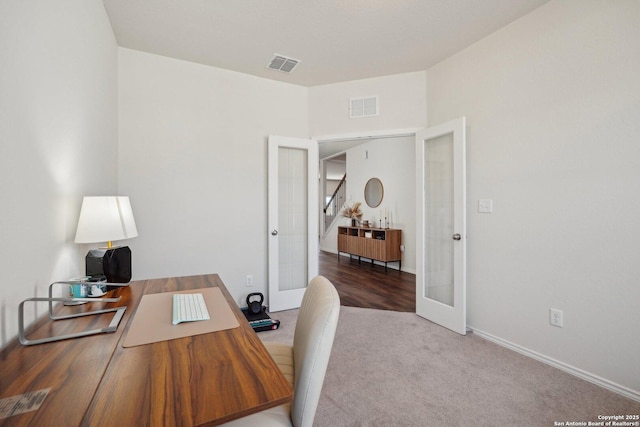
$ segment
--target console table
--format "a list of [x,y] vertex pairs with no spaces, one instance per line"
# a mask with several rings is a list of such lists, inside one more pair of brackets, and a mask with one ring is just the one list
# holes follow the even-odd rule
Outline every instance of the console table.
[[[242,313],[218,276],[218,274],[137,281],[126,287],[107,292],[109,297],[122,297],[119,302],[95,303],[78,306],[80,310],[126,306],[126,312],[116,332],[23,347],[15,340],[0,352],[0,399],[46,389],[50,390],[39,409],[0,420],[0,426],[157,426],[212,426],[291,401],[292,388]],[[236,328],[133,347],[124,348],[122,344],[130,327],[142,295],[219,286],[240,326]],[[29,328],[29,334],[34,336],[55,334],[107,324],[114,315],[110,313],[67,321],[51,321],[45,317]]]
[[375,261],[385,262],[385,271],[387,271],[387,262],[398,262],[401,271],[402,254],[401,250],[402,238],[402,230],[398,229],[387,229],[375,228],[338,226],[338,258],[341,252],[358,256],[359,263],[361,258],[370,258],[372,266]]

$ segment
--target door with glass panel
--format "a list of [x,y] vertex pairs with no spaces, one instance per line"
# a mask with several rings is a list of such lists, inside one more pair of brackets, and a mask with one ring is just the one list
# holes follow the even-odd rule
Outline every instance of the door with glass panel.
[[417,208],[416,223],[417,236],[416,251],[416,313],[421,316],[463,335],[466,335],[466,260],[465,117],[420,131],[416,135],[416,204]]
[[277,136],[269,136],[268,147],[268,187],[269,277],[268,290],[270,311],[280,311],[299,307],[309,281],[318,274],[318,170],[318,142],[314,140]]

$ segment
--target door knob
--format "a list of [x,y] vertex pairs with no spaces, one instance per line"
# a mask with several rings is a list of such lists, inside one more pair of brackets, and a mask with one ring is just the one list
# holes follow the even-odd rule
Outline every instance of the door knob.
[[278,231],[274,229],[271,233],[271,235],[275,236],[278,235]]
[[461,240],[461,235],[459,233],[455,233],[452,237],[452,239],[457,241]]

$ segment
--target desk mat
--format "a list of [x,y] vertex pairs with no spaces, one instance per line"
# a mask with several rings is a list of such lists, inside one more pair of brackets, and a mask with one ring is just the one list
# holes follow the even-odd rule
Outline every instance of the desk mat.
[[[184,291],[170,292],[143,295],[126,337],[123,343],[123,347],[131,347],[224,330],[239,327],[239,324],[220,289],[216,287],[209,287]],[[173,297],[174,293],[202,293],[211,319],[201,321],[180,323],[176,325],[172,325],[172,315]]]

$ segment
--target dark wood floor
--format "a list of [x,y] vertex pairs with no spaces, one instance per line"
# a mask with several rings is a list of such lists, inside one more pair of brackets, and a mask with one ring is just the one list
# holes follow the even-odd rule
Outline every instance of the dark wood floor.
[[338,258],[336,254],[320,251],[319,262],[319,273],[324,276],[332,282],[340,295],[341,305],[408,312],[415,312],[415,275],[398,271],[397,263],[391,263],[386,273],[383,265],[376,265],[372,266],[370,262],[363,260],[359,265],[357,257],[350,258],[342,256]]

